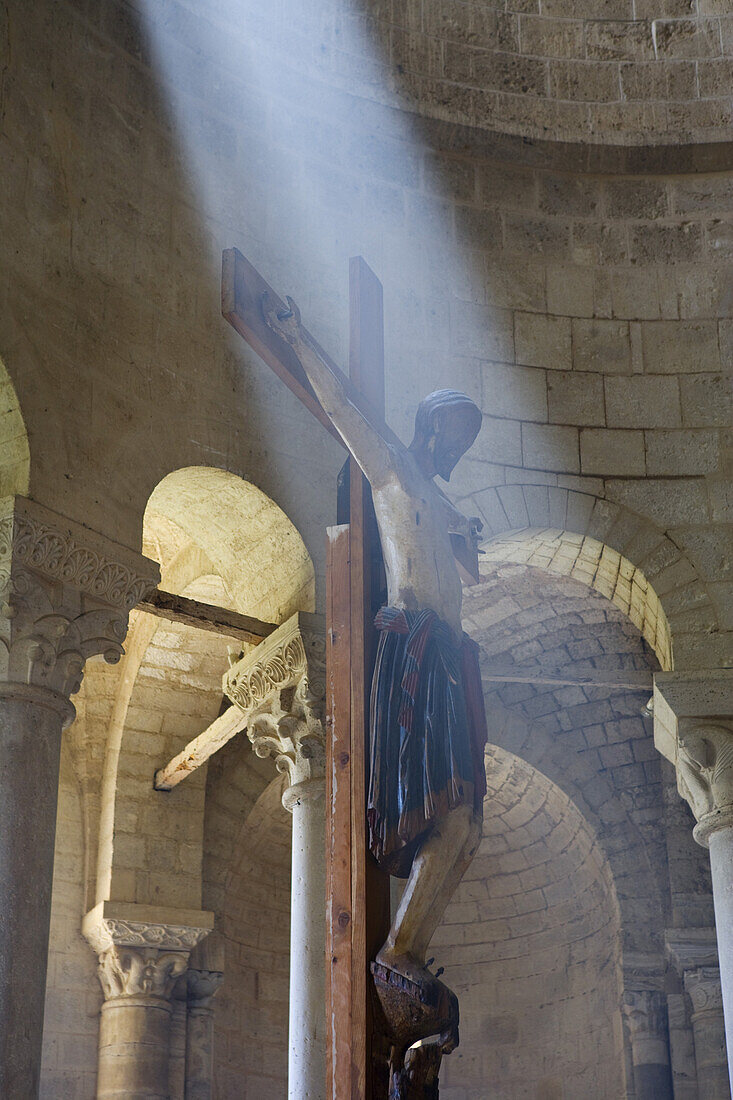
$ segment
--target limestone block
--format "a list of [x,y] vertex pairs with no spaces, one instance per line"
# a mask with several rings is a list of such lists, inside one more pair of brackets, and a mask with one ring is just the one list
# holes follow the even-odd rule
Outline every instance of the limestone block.
[[699,430],[667,431],[656,430],[645,432],[647,459],[647,472],[652,476],[688,475],[709,473],[718,469],[720,462],[720,450],[718,433],[713,431]]
[[483,411],[493,416],[529,420],[545,421],[547,417],[547,396],[544,372],[540,370],[497,364],[488,363],[483,366],[482,375],[482,393],[481,406]]
[[723,374],[700,374],[692,376],[685,376],[680,379],[680,390],[682,405],[682,417],[684,425],[690,427],[703,427],[712,426],[729,427],[733,421],[733,387],[730,376]]
[[703,241],[702,228],[697,222],[687,221],[669,224],[632,225],[629,230],[629,244],[631,261],[638,263],[671,263],[695,260],[701,257]]
[[572,321],[573,368],[582,371],[598,371],[604,373],[627,373],[630,367],[629,327],[627,322],[611,320],[590,320],[578,318]]
[[505,245],[509,251],[523,255],[541,256],[551,259],[568,261],[571,257],[570,243],[571,239],[570,223],[567,219],[553,218],[540,218],[519,214],[507,213],[504,218],[505,238]]
[[607,422],[609,427],[633,428],[667,428],[680,426],[681,420],[679,385],[676,378],[657,376],[636,376],[629,378],[610,377],[605,382]]
[[533,313],[516,312],[514,316],[516,356],[517,361],[526,365],[567,371],[571,365],[571,323],[569,318]]
[[714,320],[702,321],[661,321],[641,326],[645,372],[652,374],[669,373],[699,373],[703,371],[714,372],[720,368],[717,325]]
[[608,476],[643,476],[645,472],[644,434],[639,431],[595,429],[587,429],[580,432],[581,468],[584,473]]
[[578,432],[575,428],[552,425],[522,424],[522,453],[524,465],[534,468],[568,471],[576,473],[580,471]]
[[620,90],[617,65],[611,62],[570,60],[552,60],[549,65],[550,86],[552,96],[561,100],[575,100],[597,102],[606,102],[620,100]]
[[551,422],[584,426],[602,425],[605,419],[603,381],[599,374],[590,372],[556,372],[547,375],[547,396],[549,408],[549,418]]

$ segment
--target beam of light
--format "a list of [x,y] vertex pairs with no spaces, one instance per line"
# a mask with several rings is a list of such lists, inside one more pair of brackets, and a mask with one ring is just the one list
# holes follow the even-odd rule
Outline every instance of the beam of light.
[[[363,254],[385,285],[387,414],[394,429],[409,440],[416,401],[432,389],[448,386],[465,390],[481,401],[481,358],[492,356],[484,260],[441,190],[441,168],[426,146],[398,73],[390,71],[378,21],[366,13],[363,0],[216,0],[187,6],[167,0],[139,0],[143,26],[189,189],[189,201],[203,227],[209,280],[213,286],[223,247],[238,246],[280,292],[293,294],[314,336],[343,364],[347,351],[347,256]],[[461,347],[451,346],[451,332],[461,331]]]

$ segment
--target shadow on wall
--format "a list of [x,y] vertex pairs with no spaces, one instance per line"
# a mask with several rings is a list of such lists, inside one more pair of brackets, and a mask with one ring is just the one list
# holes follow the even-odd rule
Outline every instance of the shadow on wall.
[[28,495],[30,482],[30,453],[27,433],[14,387],[3,362],[0,357],[0,497],[19,495]]
[[446,1100],[514,1100],[518,1097],[593,1097],[597,1100],[614,1100],[623,1093],[623,1037],[620,1010],[620,922],[614,884],[606,858],[587,822],[566,794],[525,761],[492,744],[487,750],[487,792],[482,840],[477,855],[459,887],[432,942],[431,952],[445,969],[448,983],[459,995],[461,1007],[461,1044],[443,1064],[441,1095]]

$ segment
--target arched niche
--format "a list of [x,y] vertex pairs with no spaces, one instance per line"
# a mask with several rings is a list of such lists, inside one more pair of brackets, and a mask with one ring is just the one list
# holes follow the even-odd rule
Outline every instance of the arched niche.
[[610,1100],[624,1094],[623,1034],[620,1014],[621,956],[619,908],[611,869],[591,827],[566,794],[532,766],[506,750],[490,744],[487,751],[487,787],[482,838],[476,856],[460,884],[429,949],[461,1003],[460,1047],[443,1062],[440,1093],[447,1100],[512,1100],[516,1097],[590,1096]]
[[0,357],[0,497],[19,495],[28,495],[30,480],[30,453],[27,433],[14,386],[3,362]]
[[[133,612],[108,732],[99,831],[95,901],[107,898],[186,907],[200,907],[206,767],[198,769],[170,793],[153,791],[152,775],[216,717],[222,702],[221,678],[226,669],[229,648],[242,649],[242,641]],[[215,468],[191,467],[168,474],[152,493],[144,517],[143,551],[160,562],[163,587],[180,595],[226,607],[278,624],[298,610],[314,609],[314,569],[302,539],[283,511],[255,486],[230,473]]]
[[313,565],[300,534],[282,510],[256,486],[226,471],[211,467],[188,467],[168,474],[151,494],[144,518],[144,546],[165,568],[180,550],[186,538],[207,557],[225,585],[232,608],[265,620],[279,623],[298,610],[313,611],[315,596]]
[[528,528],[496,536],[485,544],[481,564],[482,573],[488,575],[500,564],[514,563],[541,569],[552,575],[569,577],[581,582],[605,597],[628,617],[655,652],[661,668],[666,671],[672,668],[672,641],[668,620],[659,598],[642,570],[613,548],[590,536],[552,528]]

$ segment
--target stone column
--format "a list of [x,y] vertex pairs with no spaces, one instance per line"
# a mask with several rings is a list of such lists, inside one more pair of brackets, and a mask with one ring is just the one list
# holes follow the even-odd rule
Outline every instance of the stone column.
[[711,670],[692,674],[656,674],[654,696],[655,744],[676,766],[679,792],[689,803],[697,822],[693,834],[698,843],[709,849],[712,875],[714,907],[729,1069],[733,1066],[733,670]]
[[99,904],[83,919],[82,931],[99,956],[98,972],[105,999],[101,1010],[97,1091],[97,1100],[135,1100],[145,1098],[168,1100],[170,1095],[169,1078],[170,1030],[173,991],[177,981],[186,972],[191,951],[213,928],[213,914],[199,911],[179,910],[127,903],[106,901]]
[[626,990],[624,994],[622,1007],[628,1025],[631,1044],[635,1095],[640,1100],[673,1100],[673,1090],[670,1063],[666,1000],[664,993],[656,990],[644,990],[634,991]]
[[[277,769],[287,775],[288,785],[283,795],[283,805],[293,814],[292,849],[288,1100],[325,1100],[325,745],[323,710],[325,695],[325,635],[321,618],[300,614],[292,618],[261,645],[232,667],[224,680],[224,691],[238,706],[253,713],[246,730],[258,757],[273,756]],[[258,709],[252,711],[254,698]]]
[[222,982],[223,972],[189,969],[187,977],[187,1011],[185,1079],[185,1100],[211,1100],[213,1093],[213,1011],[212,1002]]
[[665,934],[667,953],[688,995],[692,1010],[691,1021],[694,1044],[694,1058],[698,1100],[725,1100],[730,1097],[725,1042],[725,1029],[715,930],[711,928],[669,929]]
[[111,664],[120,659],[129,611],[158,580],[156,564],[20,497],[0,500],[0,1096],[32,1098],[38,1094],[48,945],[61,734],[76,715],[69,697],[79,689],[86,659],[100,653]]
[[730,1095],[728,1080],[720,970],[716,965],[687,970],[684,975],[684,984],[692,1005],[691,1019],[694,1038],[699,1100],[726,1100]]

